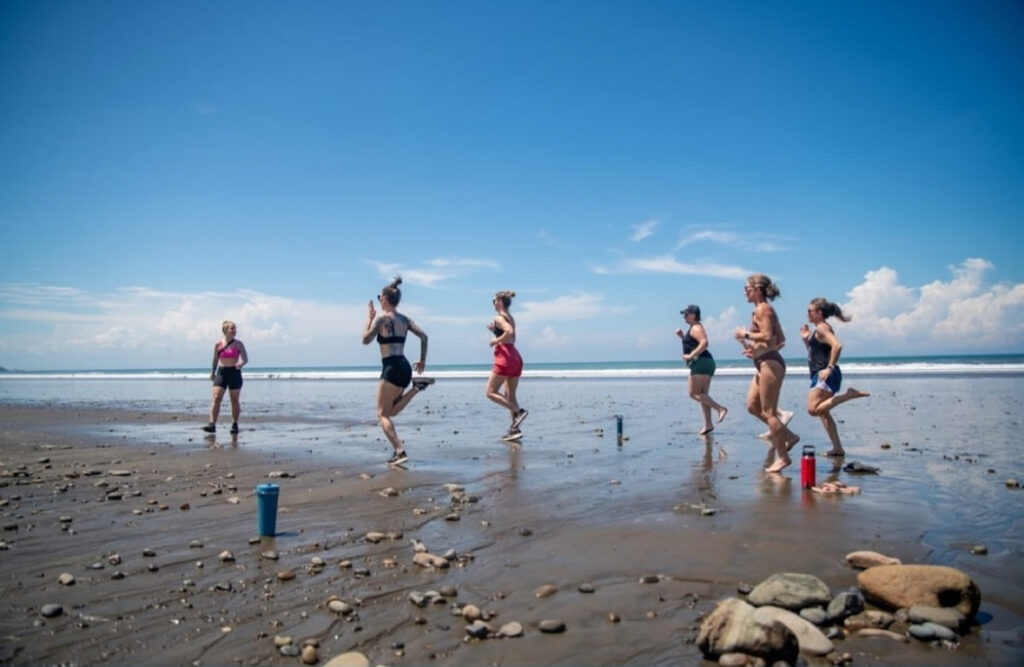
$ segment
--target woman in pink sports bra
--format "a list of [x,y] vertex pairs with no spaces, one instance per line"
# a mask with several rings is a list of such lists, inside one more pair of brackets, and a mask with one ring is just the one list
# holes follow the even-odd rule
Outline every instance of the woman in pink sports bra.
[[[522,436],[520,425],[528,414],[527,410],[520,407],[516,397],[516,391],[523,368],[523,361],[515,346],[516,334],[515,321],[508,311],[515,292],[504,290],[496,293],[492,303],[497,314],[487,326],[494,336],[490,342],[494,356],[494,364],[485,389],[486,397],[510,411],[511,421],[509,431],[501,438],[506,441],[519,440]],[[505,389],[504,395],[499,391],[503,385]]]
[[736,329],[735,336],[745,347],[744,355],[754,360],[756,372],[748,390],[747,405],[748,411],[768,425],[771,436],[772,448],[765,462],[765,472],[777,473],[792,464],[788,451],[799,441],[799,437],[791,431],[778,417],[778,401],[786,371],[786,364],[779,351],[785,343],[785,336],[774,309],[769,302],[781,295],[780,289],[764,274],[755,274],[749,277],[745,289],[747,301],[755,305],[749,330],[741,328]]
[[231,321],[224,321],[222,325],[223,338],[214,345],[212,367],[210,377],[213,382],[213,393],[208,424],[201,429],[207,432],[215,433],[221,404],[225,391],[229,392],[231,404],[232,419],[231,434],[237,434],[239,430],[238,421],[240,414],[240,393],[243,383],[241,369],[249,361],[244,343],[235,337],[237,330],[235,323]]

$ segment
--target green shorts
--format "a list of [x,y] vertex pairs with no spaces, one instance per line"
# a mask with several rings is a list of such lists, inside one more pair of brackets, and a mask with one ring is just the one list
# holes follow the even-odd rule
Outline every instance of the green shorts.
[[692,360],[687,364],[691,374],[712,376],[715,374],[716,364],[713,358],[711,357],[700,356]]

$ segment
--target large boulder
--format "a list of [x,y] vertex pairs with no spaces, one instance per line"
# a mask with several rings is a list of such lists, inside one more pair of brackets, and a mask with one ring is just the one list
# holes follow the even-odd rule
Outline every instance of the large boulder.
[[923,565],[880,565],[860,572],[857,577],[858,585],[867,600],[879,606],[893,609],[908,608],[918,605],[953,608],[969,619],[974,617],[980,605],[980,591],[969,575],[957,569],[945,566]]
[[788,628],[797,638],[800,652],[816,656],[822,656],[834,651],[834,644],[825,636],[823,632],[812,623],[792,612],[778,607],[766,606],[758,608],[754,614],[760,618],[767,618],[780,622]]
[[796,573],[778,573],[772,575],[755,587],[747,597],[748,602],[757,606],[774,606],[798,612],[805,607],[818,606],[827,606],[832,598],[829,588],[823,581],[813,575]]
[[770,664],[780,659],[793,664],[798,656],[799,646],[797,637],[785,624],[738,598],[730,598],[723,601],[702,621],[697,640],[698,647],[707,658],[714,659],[729,653],[742,653],[760,657]]

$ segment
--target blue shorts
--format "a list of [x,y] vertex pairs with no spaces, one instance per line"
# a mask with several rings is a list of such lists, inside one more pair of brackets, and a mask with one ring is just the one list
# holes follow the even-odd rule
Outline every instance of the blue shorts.
[[810,390],[821,389],[834,394],[838,392],[841,386],[842,380],[842,374],[839,366],[837,365],[832,368],[832,370],[827,380],[823,382],[819,379],[818,373],[812,373],[810,377]]

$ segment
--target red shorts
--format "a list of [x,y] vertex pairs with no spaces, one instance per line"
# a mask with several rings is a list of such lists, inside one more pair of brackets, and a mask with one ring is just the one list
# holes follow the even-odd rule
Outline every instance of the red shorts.
[[494,364],[492,371],[494,374],[506,377],[517,377],[521,376],[523,368],[523,360],[513,344],[497,344],[494,350]]

